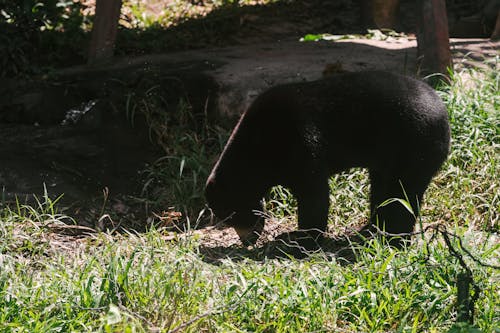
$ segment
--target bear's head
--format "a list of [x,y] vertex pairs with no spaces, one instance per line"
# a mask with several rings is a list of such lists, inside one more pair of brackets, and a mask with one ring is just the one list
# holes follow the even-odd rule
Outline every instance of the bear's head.
[[263,227],[263,217],[258,214],[262,209],[261,201],[262,197],[261,191],[251,190],[256,186],[249,180],[253,177],[245,177],[245,175],[239,175],[239,177],[231,177],[225,172],[223,177],[217,177],[214,171],[207,181],[205,189],[205,196],[208,205],[215,216],[226,224],[234,228],[242,241],[246,244],[250,244],[255,242],[257,238],[255,232],[260,232]]

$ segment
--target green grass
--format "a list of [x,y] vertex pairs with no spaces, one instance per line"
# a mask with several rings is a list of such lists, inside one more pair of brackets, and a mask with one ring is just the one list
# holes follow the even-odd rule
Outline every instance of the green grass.
[[[499,231],[500,223],[500,161],[499,157],[500,141],[500,100],[499,89],[500,77],[497,71],[489,71],[483,72],[469,70],[465,79],[455,78],[454,84],[448,89],[442,91],[442,96],[448,106],[452,128],[452,141],[451,154],[447,163],[429,191],[428,200],[435,216],[440,216],[448,222],[455,225],[464,225],[482,230]],[[494,68],[498,69],[498,58],[493,61]]]
[[147,167],[142,172],[143,186],[141,195],[135,199],[144,204],[149,212],[160,212],[166,209],[182,213],[184,224],[189,219],[195,220],[205,204],[203,193],[206,180],[219,152],[223,149],[225,141],[229,135],[228,131],[218,126],[210,124],[204,115],[194,116],[191,112],[191,107],[181,96],[174,107],[166,102],[165,89],[158,89],[158,85],[151,88],[147,88],[141,93],[135,88],[126,102],[126,116],[133,123],[136,116],[143,115],[149,127],[151,140],[163,149],[165,155]]
[[[334,331],[340,328],[348,332],[366,331],[371,332],[400,331],[406,332],[441,331],[453,324],[455,300],[455,276],[461,269],[448,255],[445,247],[439,243],[431,245],[429,253],[422,253],[420,246],[399,252],[375,244],[361,250],[358,263],[344,266],[318,255],[304,261],[288,260],[244,261],[222,260],[218,266],[205,262],[198,251],[196,239],[173,241],[156,229],[140,235],[131,234],[118,236],[102,234],[62,244],[47,231],[34,235],[29,222],[14,222],[16,232],[30,238],[42,238],[27,252],[24,247],[3,248],[15,238],[3,234],[0,279],[0,330],[4,332],[96,331],[115,332],[168,331],[185,324],[183,331],[282,332]],[[475,277],[483,292],[477,305],[476,322],[486,332],[491,332],[498,319],[498,272],[473,264]],[[484,234],[465,233],[466,244],[484,261],[494,261],[498,246]]]
[[[44,195],[35,206],[2,207],[0,214],[0,332],[339,332],[474,332],[473,327],[452,329],[456,318],[456,278],[463,270],[441,237],[417,239],[413,245],[398,252],[375,241],[357,250],[357,262],[347,264],[322,252],[303,260],[289,258],[253,260],[235,255],[234,249],[215,257],[206,248],[198,233],[176,234],[159,227],[140,234],[131,232],[119,234],[99,233],[85,236],[69,237],[60,232],[63,227],[71,229],[71,220],[57,211],[58,204]],[[427,193],[422,218],[423,226],[439,221],[460,237],[464,247],[482,262],[498,266],[500,262],[499,215],[499,135],[498,72],[470,71],[467,81],[456,75],[453,86],[439,90],[449,108],[453,134],[451,156]],[[150,181],[169,186],[160,194],[162,203],[180,210],[203,204],[199,194],[206,174],[227,132],[215,130],[204,136],[196,136],[180,123],[173,127],[167,137],[174,138],[169,155],[149,172]],[[367,214],[367,172],[355,170],[332,178],[330,225],[335,231],[360,223]],[[483,332],[500,331],[500,270],[481,265],[465,254],[465,259],[481,292],[475,306],[474,324]],[[293,198],[285,188],[276,187],[266,205],[269,214],[276,219],[293,220],[295,211]],[[463,254],[457,238],[451,237],[452,246]],[[197,223],[196,217],[191,217],[191,226]]]

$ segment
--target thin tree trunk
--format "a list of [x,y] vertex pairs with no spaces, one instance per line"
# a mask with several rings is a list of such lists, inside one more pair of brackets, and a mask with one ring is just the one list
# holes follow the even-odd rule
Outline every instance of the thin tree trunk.
[[418,53],[420,72],[425,75],[433,73],[442,73],[447,79],[448,75],[448,69],[452,67],[451,55],[449,41],[448,25],[445,0],[419,0],[418,5],[418,25],[417,29]]
[[91,40],[89,49],[88,60],[89,64],[105,61],[113,56],[115,43],[117,32],[122,0],[96,0],[96,10],[92,32]]
[[394,29],[397,23],[398,14],[399,8],[399,0],[362,0],[361,5],[361,17],[363,25],[367,28],[385,28]]
[[493,32],[491,36],[491,39],[494,40],[499,40],[500,38],[500,11],[498,11],[496,21]]

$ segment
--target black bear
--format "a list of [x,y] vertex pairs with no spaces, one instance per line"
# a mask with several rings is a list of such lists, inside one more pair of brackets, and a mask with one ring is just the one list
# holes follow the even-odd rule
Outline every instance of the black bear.
[[[369,227],[375,225],[389,233],[396,234],[412,233],[423,195],[431,180],[447,157],[450,143],[450,131],[446,107],[432,88],[417,79],[390,73],[376,71],[338,74],[315,81],[287,84],[274,87],[258,96],[236,125],[223,152],[207,180],[205,195],[209,206],[217,217],[224,219],[227,225],[234,227],[243,242],[254,243],[263,227],[263,221],[254,212],[262,210],[261,201],[273,185],[282,185],[290,189],[298,201],[298,227],[314,237],[321,235],[327,226],[329,202],[328,176],[356,167],[369,168],[371,216]],[[398,201],[380,207],[381,203],[392,198],[408,200],[414,210],[413,215]]]

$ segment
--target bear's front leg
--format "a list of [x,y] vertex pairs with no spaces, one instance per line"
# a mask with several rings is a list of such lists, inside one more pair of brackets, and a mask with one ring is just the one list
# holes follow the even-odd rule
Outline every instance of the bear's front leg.
[[237,212],[233,218],[238,223],[232,225],[239,237],[241,242],[246,246],[252,245],[256,243],[262,232],[264,227],[265,221],[264,217],[256,215],[256,211],[251,211]]
[[298,227],[297,238],[304,239],[298,243],[302,243],[306,247],[310,246],[315,247],[322,238],[327,227],[329,204],[329,188],[327,176],[317,176],[304,179],[304,183],[296,187],[294,191],[298,201]]

